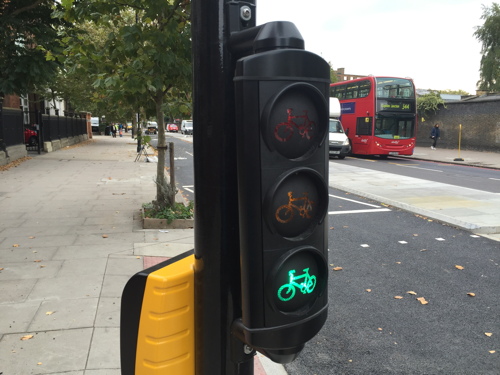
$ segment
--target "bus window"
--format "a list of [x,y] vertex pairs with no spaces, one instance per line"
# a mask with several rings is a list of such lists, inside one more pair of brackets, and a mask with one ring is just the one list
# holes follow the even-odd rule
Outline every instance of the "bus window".
[[340,99],[344,99],[345,97],[345,90],[346,86],[344,85],[338,85],[340,86],[335,86],[331,88],[331,95],[332,97],[336,97]]
[[367,81],[362,81],[359,83],[359,87],[358,96],[360,98],[366,97],[369,95],[371,87],[370,81],[366,80]]
[[350,83],[352,84],[348,84],[346,88],[346,94],[345,98],[348,99],[353,99],[358,98],[359,84],[357,83]]
[[407,79],[393,78],[377,78],[377,90],[376,90],[378,98],[414,98],[414,92],[413,85],[411,81]]
[[372,117],[359,117],[357,118],[356,127],[356,135],[372,135],[372,129],[371,131],[372,123]]
[[385,118],[377,118],[375,125],[375,135],[380,138],[395,139],[405,139],[413,137],[413,120],[409,119]]

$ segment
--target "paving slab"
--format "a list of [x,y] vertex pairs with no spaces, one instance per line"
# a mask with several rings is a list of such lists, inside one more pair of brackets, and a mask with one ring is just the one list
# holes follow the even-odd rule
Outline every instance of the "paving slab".
[[40,305],[27,330],[33,332],[63,330],[68,330],[78,328],[89,328],[93,327],[97,309],[99,298],[86,298],[82,299],[74,299],[70,301],[64,300],[59,300],[43,301]]
[[[1,371],[6,375],[13,374],[43,374],[62,373],[70,371],[76,371],[85,369],[89,350],[93,332],[93,328],[87,328],[83,329],[78,329],[62,330],[43,332],[28,332],[20,334],[12,334],[4,335],[0,344]],[[24,336],[30,336],[34,337],[24,340],[20,340]]]

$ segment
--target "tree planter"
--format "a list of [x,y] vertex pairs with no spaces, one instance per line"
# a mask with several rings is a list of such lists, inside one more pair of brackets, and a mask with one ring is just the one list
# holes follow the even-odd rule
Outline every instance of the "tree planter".
[[144,214],[144,209],[142,209],[143,229],[188,229],[194,227],[194,218],[188,219],[175,219],[168,223],[167,219],[146,218]]

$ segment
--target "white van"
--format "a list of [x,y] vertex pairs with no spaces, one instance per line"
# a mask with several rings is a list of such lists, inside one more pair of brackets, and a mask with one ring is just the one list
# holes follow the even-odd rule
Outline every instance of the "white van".
[[157,122],[153,121],[148,121],[147,124],[147,129],[145,133],[148,134],[157,134],[158,132],[158,126]]
[[329,128],[329,156],[336,156],[340,159],[344,159],[350,152],[351,148],[348,137],[345,132],[339,119],[341,112],[340,102],[339,102],[338,98],[330,98],[330,105]]
[[181,124],[181,133],[185,135],[193,135],[193,121],[191,120],[183,120]]
[[99,132],[99,118],[97,117],[91,117],[91,122],[92,132],[96,133]]

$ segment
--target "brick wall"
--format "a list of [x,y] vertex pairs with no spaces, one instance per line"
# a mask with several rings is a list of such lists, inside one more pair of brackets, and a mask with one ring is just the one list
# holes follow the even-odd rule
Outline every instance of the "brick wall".
[[3,107],[6,108],[12,108],[19,109],[21,104],[20,97],[15,95],[6,95],[3,100]]
[[460,128],[460,124],[462,125],[461,136],[461,148],[465,150],[472,150],[500,152],[500,97],[496,96],[490,98],[486,97],[477,99],[473,101],[468,101],[452,102],[446,103],[446,108],[442,108],[435,113],[424,116],[425,121],[423,123],[421,116],[419,119],[419,125],[417,133],[417,146],[431,146],[431,141],[429,138],[431,130],[435,123],[439,123],[441,131],[441,138],[438,142],[438,147],[455,149],[458,148]]

